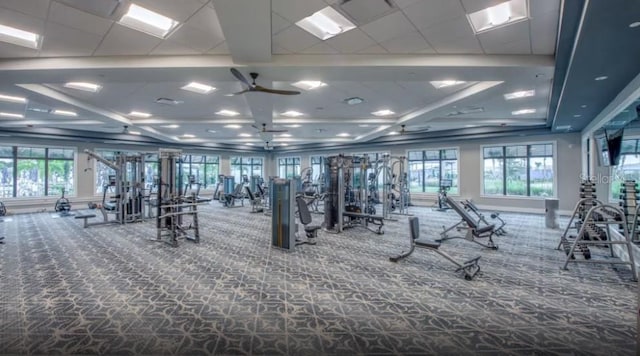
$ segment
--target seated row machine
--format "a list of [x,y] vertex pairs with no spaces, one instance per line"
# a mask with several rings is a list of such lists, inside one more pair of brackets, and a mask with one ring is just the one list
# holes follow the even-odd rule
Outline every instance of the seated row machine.
[[419,219],[416,217],[409,217],[410,237],[409,235],[410,244],[410,248],[408,252],[403,252],[400,254],[389,258],[391,262],[396,262],[411,255],[414,251],[416,247],[434,251],[447,260],[457,266],[456,272],[462,272],[466,280],[472,280],[480,271],[480,267],[478,263],[480,256],[474,258],[463,263],[457,261],[445,252],[439,250],[440,244],[441,243],[429,241],[419,239]]

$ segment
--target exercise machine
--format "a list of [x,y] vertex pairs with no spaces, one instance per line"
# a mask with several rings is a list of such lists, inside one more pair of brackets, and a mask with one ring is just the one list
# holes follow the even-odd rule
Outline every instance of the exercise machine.
[[[468,199],[461,203],[466,210],[474,214],[477,218],[477,223],[480,224],[480,221],[486,225],[491,225],[486,219],[484,215],[480,211],[473,201]],[[500,224],[497,224],[494,230],[496,235],[500,236],[501,235],[505,235],[507,232],[503,229],[506,223],[500,216],[499,212],[494,212],[490,214],[491,219],[498,220]]]
[[292,250],[295,246],[295,227],[294,206],[295,186],[293,180],[290,180],[277,178],[272,180],[270,189],[271,199],[270,198],[271,207],[272,229],[272,246],[287,250]]
[[5,204],[1,201],[0,202],[0,216],[5,216],[7,212]]
[[322,227],[318,225],[310,225],[312,221],[312,218],[306,202],[301,196],[296,197],[296,202],[298,209],[298,217],[300,222],[303,226],[303,229],[305,233],[306,239],[305,241],[301,240],[299,236],[297,236],[296,241],[296,246],[303,244],[315,245],[316,243],[317,231]]
[[[448,228],[443,227],[444,231],[440,233],[440,239],[436,240],[436,242],[442,242],[450,239],[461,238],[475,243],[489,249],[497,250],[498,246],[494,243],[493,238],[495,234],[495,225],[491,224],[492,225],[481,226],[468,212],[465,208],[452,198],[449,195],[446,199],[446,204],[457,213],[461,217],[461,221],[454,225]],[[459,230],[466,230],[465,236],[448,236],[448,232],[454,229]],[[483,239],[487,238],[487,243],[483,243],[477,240],[479,239]]]
[[62,217],[67,216],[71,216],[70,209],[71,211],[71,204],[68,198],[65,197],[65,188],[61,188],[62,196],[58,199],[57,200],[54,206],[54,210],[60,214],[58,215]]
[[236,207],[236,200],[240,200],[242,206],[244,206],[244,201],[243,184],[241,183],[235,184],[235,176],[224,176],[224,192],[219,196],[219,200],[226,208]]
[[199,206],[194,192],[187,200],[182,189],[182,176],[177,173],[181,171],[181,150],[164,149],[160,149],[159,154],[159,171],[160,185],[161,189],[158,190],[158,200],[156,224],[157,232],[156,241],[163,242],[173,247],[177,247],[180,238],[196,243],[200,242],[197,206]]
[[447,201],[447,194],[451,187],[452,183],[453,182],[449,179],[441,179],[440,182],[440,188],[439,186],[437,205],[438,206],[437,210],[440,211],[445,211],[450,209],[452,208],[448,206]]
[[[200,191],[201,189],[202,183],[196,181],[196,175],[188,175],[187,179],[187,183],[185,184],[185,188],[183,192],[183,195],[187,201],[195,197],[195,202],[200,203],[209,203],[212,199],[207,198],[199,196]],[[197,187],[194,189],[193,187]]]
[[213,200],[219,200],[220,196],[220,195],[224,193],[224,181],[225,175],[221,175],[218,175],[218,177],[215,190],[214,189]]
[[249,186],[245,186],[245,189],[252,208],[252,213],[260,213],[264,212],[262,200],[263,199],[258,196],[254,195],[254,194]]
[[392,256],[388,259],[392,262],[396,262],[409,256],[414,252],[416,247],[433,251],[455,265],[457,268],[455,272],[462,272],[466,280],[472,280],[480,271],[480,267],[478,263],[480,256],[474,258],[465,262],[461,263],[457,261],[452,257],[450,255],[439,249],[441,243],[430,241],[420,239],[419,228],[419,221],[417,217],[410,217],[408,218],[410,230],[409,241],[410,239],[410,249],[406,252],[402,252],[398,255]]

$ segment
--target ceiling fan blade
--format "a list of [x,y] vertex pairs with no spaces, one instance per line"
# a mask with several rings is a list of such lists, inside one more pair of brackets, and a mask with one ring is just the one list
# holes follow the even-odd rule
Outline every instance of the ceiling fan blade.
[[246,89],[239,92],[233,93],[230,95],[234,96],[241,95],[243,94],[251,91],[251,89]]
[[262,130],[262,129],[254,124],[253,124],[250,126],[258,130]]
[[252,87],[252,85],[243,74],[236,69],[234,68],[230,68],[231,73],[233,74],[235,78],[247,85],[248,87]]
[[288,132],[288,130],[284,129],[267,129],[263,131],[266,132],[277,133]]
[[281,90],[267,88],[257,85],[253,87],[254,91],[258,91],[267,93],[283,95],[297,95],[301,93],[299,91]]

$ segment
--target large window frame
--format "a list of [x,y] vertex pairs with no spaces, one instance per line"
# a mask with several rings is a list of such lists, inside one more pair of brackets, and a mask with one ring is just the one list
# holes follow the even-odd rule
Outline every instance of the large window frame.
[[280,178],[291,179],[296,176],[300,176],[301,172],[301,156],[292,156],[288,157],[278,157],[278,167],[277,171]]
[[[512,198],[535,199],[556,198],[558,194],[557,145],[556,141],[541,141],[539,142],[531,142],[481,145],[479,154],[481,163],[480,179],[481,187],[481,196],[489,198]],[[487,174],[494,172],[499,176],[493,175],[493,192],[488,191]],[[492,162],[492,170],[487,170],[488,161]],[[549,194],[545,193],[549,188],[553,191]],[[549,159],[553,161],[549,164],[545,163]],[[523,187],[519,186],[518,182],[523,182]],[[540,191],[539,195],[533,192]],[[540,166],[543,167],[540,173]],[[515,175],[519,179],[514,179]]]
[[230,175],[235,176],[235,182],[239,184],[242,180],[242,176],[245,175],[249,178],[255,175],[259,175],[260,177],[264,177],[264,157],[246,156],[235,156],[230,158]]
[[197,182],[202,184],[201,189],[214,188],[216,184],[220,170],[220,157],[216,155],[210,155],[187,153],[182,155],[182,166],[183,182],[188,182],[188,175],[196,175],[196,182]]
[[73,147],[65,147],[61,146],[49,147],[34,145],[23,146],[19,145],[1,145],[0,150],[0,198],[25,198],[58,197],[62,194],[61,189],[65,188],[65,196],[76,196],[77,191],[75,170],[77,166],[77,149]]
[[[451,180],[451,186],[447,194],[455,196],[460,195],[460,151],[459,147],[444,147],[442,148],[435,148],[411,149],[406,151],[407,163],[407,169],[409,188],[412,193],[432,195],[438,195],[440,188],[442,179]],[[417,190],[413,188],[417,185],[412,184],[415,178],[418,182]],[[416,173],[412,172],[412,167],[416,167]],[[417,153],[421,158],[415,158]],[[428,172],[431,172],[430,176]]]
[[311,167],[313,174],[312,179],[314,183],[319,184],[324,181],[324,177],[325,168],[327,157],[326,155],[314,155],[309,157],[309,167]]

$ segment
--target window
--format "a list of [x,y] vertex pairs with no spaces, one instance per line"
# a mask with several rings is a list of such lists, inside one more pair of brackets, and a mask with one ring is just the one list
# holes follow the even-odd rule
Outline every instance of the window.
[[278,158],[278,174],[280,178],[284,178],[289,179],[293,178],[295,176],[299,176],[301,171],[300,162],[300,157],[289,157],[285,158]]
[[[617,201],[620,197],[620,189],[624,180],[635,180],[636,182],[640,181],[640,139],[624,139],[622,142],[622,146],[619,164],[613,168],[610,192],[610,198]],[[605,143],[602,147],[606,147]]]
[[28,197],[57,196],[61,194],[61,190],[63,187],[68,195],[74,195],[74,160],[75,150],[70,148],[51,148],[8,146],[1,146],[0,151],[0,197]]
[[[384,155],[389,154],[385,152],[364,152],[362,153],[355,153],[354,156],[359,157],[363,157],[365,154],[368,155],[370,167],[365,174],[365,179],[367,179],[368,184],[368,177],[370,173],[376,173],[375,169],[382,166],[382,159]],[[354,167],[354,172],[353,176],[352,181],[354,187],[360,187],[359,181],[360,177],[360,165],[356,164]],[[381,189],[384,183],[384,174],[380,173],[378,176],[377,186]],[[380,160],[380,162],[377,161]]]
[[[95,184],[96,193],[102,194],[105,188],[109,182],[109,176],[116,174],[115,170],[107,166],[101,162],[96,160],[96,166],[95,170],[96,174],[96,186]],[[114,162],[118,153],[119,152],[113,151],[96,151],[96,153],[105,159]]]
[[319,184],[323,182],[324,178],[325,167],[326,161],[326,157],[322,156],[310,156],[310,166],[313,172],[312,179],[314,183]]
[[193,174],[196,178],[196,182],[201,183],[203,188],[214,187],[217,181],[217,177],[219,173],[219,157],[217,156],[198,155],[192,154],[191,155],[187,154],[182,156],[183,164],[182,168],[183,178],[183,182],[188,182],[188,176]]
[[242,182],[242,177],[246,175],[249,179],[250,176],[258,176],[263,177],[263,158],[249,157],[231,157],[230,162],[231,175],[234,176],[236,183]]
[[483,147],[483,187],[485,195],[527,196],[540,197],[555,196],[554,187],[554,163],[553,144],[543,144],[519,145]]
[[436,149],[432,150],[412,151],[408,152],[409,186],[411,192],[439,193],[441,184],[441,180],[451,180],[451,185],[449,192],[455,194],[459,193],[458,176],[458,149]]

